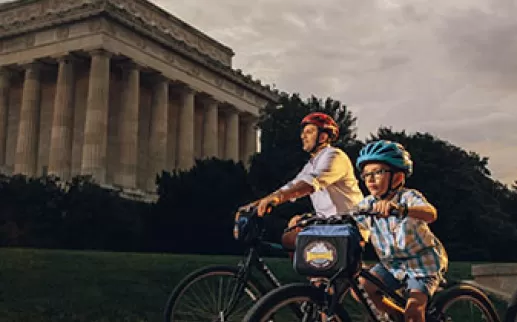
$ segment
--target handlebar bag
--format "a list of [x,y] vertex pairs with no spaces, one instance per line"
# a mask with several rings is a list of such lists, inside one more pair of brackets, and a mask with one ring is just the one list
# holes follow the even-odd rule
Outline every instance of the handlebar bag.
[[263,228],[263,220],[255,214],[253,210],[249,211],[241,211],[238,218],[234,224],[234,238],[239,241],[245,244],[249,244],[254,242],[261,235]]
[[349,276],[353,275],[359,270],[361,263],[362,250],[361,243],[361,236],[356,226],[351,224],[336,224],[334,225],[322,224],[307,227],[297,235],[296,246],[293,263],[294,270],[299,274],[304,276],[319,277],[331,277],[340,271]]

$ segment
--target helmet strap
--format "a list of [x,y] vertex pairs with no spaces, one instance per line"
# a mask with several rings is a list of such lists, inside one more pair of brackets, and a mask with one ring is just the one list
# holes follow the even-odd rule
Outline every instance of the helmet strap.
[[394,174],[393,170],[392,172],[391,170],[389,173],[389,181],[388,188],[386,192],[380,196],[380,199],[384,200],[386,198],[391,194],[394,192],[398,191],[403,185],[403,182],[399,183],[396,187],[392,187],[392,182]]
[[320,142],[320,135],[325,132],[323,132],[318,126],[316,141],[313,147],[309,152],[311,155],[315,153],[325,142]]

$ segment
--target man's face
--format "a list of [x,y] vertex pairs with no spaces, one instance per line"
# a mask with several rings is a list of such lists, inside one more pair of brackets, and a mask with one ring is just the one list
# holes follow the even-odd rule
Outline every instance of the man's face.
[[312,151],[315,146],[318,139],[318,127],[312,124],[308,124],[303,128],[301,133],[302,147],[304,151],[308,152]]

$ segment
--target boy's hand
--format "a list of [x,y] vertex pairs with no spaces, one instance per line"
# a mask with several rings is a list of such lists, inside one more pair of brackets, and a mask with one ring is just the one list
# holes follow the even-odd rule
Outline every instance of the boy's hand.
[[373,204],[373,212],[378,213],[377,217],[385,218],[389,216],[391,211],[391,210],[395,209],[399,206],[395,203],[391,201],[385,200],[380,200]]

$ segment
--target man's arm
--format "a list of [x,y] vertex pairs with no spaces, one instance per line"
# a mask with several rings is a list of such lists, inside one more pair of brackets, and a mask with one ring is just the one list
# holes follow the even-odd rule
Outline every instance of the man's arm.
[[333,150],[327,151],[316,160],[315,168],[313,171],[300,174],[298,180],[306,182],[313,187],[315,191],[323,189],[333,184],[341,179],[353,170],[351,163],[347,156],[341,151],[337,149],[331,149]]
[[312,194],[315,190],[313,186],[304,181],[298,181],[292,185],[288,188],[280,189],[273,193],[271,196],[275,202],[275,204],[280,204],[290,200],[301,198],[306,196]]
[[268,205],[278,205],[292,199],[296,199],[310,194],[314,191],[313,187],[307,183],[303,181],[298,181],[288,188],[286,189],[280,189],[262,199],[258,203],[258,215],[263,216],[267,211]]
[[[242,208],[246,208],[258,206],[259,203],[263,201],[267,201],[267,203],[279,204],[277,199],[278,199],[283,190],[284,191],[292,190],[292,188],[298,185],[300,180],[299,179],[300,175],[305,171],[306,171],[306,167],[304,167],[297,176],[287,183],[275,191],[267,195],[244,206]],[[292,199],[290,198],[284,198],[281,203],[286,202],[286,201]]]

